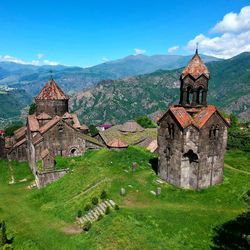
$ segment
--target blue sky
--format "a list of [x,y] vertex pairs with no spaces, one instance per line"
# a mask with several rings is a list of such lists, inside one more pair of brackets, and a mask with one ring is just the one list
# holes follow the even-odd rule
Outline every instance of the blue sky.
[[[107,0],[72,1],[64,0],[35,0],[31,1],[25,0],[0,0],[0,60],[19,60],[24,63],[31,62],[35,64],[51,64],[55,62],[67,65],[78,65],[84,67],[101,63],[106,60],[113,60],[137,53],[144,53],[148,55],[173,53],[178,54],[191,54],[196,42],[200,42],[200,50],[205,53],[226,58],[241,52],[242,48],[248,50],[250,42],[246,37],[250,31],[250,8],[241,15],[242,8],[249,5],[249,1],[241,0],[176,0],[170,1],[132,0],[117,1]],[[232,19],[237,27],[233,30],[231,29]],[[245,43],[236,49],[239,40]],[[231,12],[232,15],[223,20],[224,16]],[[233,50],[231,45],[228,40],[234,41]],[[223,49],[225,43],[228,49]]]

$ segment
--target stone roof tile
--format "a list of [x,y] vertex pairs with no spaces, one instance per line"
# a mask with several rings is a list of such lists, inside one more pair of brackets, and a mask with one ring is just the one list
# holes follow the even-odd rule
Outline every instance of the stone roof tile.
[[70,99],[64,93],[61,89],[53,79],[52,79],[47,82],[47,83],[41,91],[36,98],[36,100],[65,100]]

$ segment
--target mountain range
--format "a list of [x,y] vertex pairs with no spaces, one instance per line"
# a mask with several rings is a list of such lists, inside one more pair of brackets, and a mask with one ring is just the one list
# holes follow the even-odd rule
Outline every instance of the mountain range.
[[[97,85],[84,91],[79,92],[71,97],[71,109],[78,114],[83,122],[90,123],[94,123],[109,122],[114,123],[121,122],[132,119],[144,114],[150,114],[160,110],[166,111],[169,104],[178,103],[179,99],[179,79],[182,69],[176,69],[174,70],[159,70],[152,73],[122,79],[102,81]],[[223,111],[236,113],[241,119],[250,120],[250,53],[244,53],[227,60],[210,62],[206,64],[210,71],[211,77],[209,83],[208,102],[216,105]]]
[[[0,93],[3,105],[7,97],[12,100],[3,111],[1,108],[0,117],[11,117],[19,112],[23,108],[30,103],[32,98],[38,93],[50,77],[50,70],[53,70],[53,77],[63,90],[72,95],[70,105],[71,109],[79,115],[82,121],[88,124],[93,123],[111,122],[115,123],[131,119],[143,114],[150,114],[160,110],[166,110],[167,106],[172,103],[178,103],[179,93],[179,77],[183,66],[187,64],[192,56],[158,55],[153,56],[139,55],[134,56],[129,56],[119,60],[108,62],[88,68],[70,67],[60,65],[54,66],[43,66],[23,65],[7,62],[0,62],[0,85],[6,85],[15,88],[15,91],[10,91],[7,96]],[[235,112],[243,119],[250,119],[249,103],[250,73],[250,53],[243,53],[233,58],[224,60],[211,57],[201,56],[206,63],[211,73],[211,79],[209,85],[209,101],[228,112]],[[21,93],[23,98],[19,98]]]

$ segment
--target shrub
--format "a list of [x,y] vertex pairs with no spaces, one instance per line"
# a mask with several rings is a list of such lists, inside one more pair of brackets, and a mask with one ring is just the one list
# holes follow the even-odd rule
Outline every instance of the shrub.
[[138,117],[136,120],[136,122],[142,126],[142,127],[147,128],[156,128],[157,126],[150,118],[145,115],[144,116]]
[[110,213],[110,207],[106,207],[105,212],[106,215]]
[[1,236],[0,241],[0,245],[3,246],[6,244],[7,244],[8,240],[7,237],[6,228],[5,221],[1,221],[3,222],[0,224],[0,238]]
[[77,215],[78,218],[82,217],[82,210],[78,210]]
[[98,198],[97,197],[93,197],[92,199],[92,203],[93,205],[97,205],[98,203]]
[[97,221],[98,219],[98,221],[102,219],[103,217],[103,215],[101,213],[98,217]]
[[86,204],[85,208],[84,209],[85,211],[89,211],[91,208],[91,204]]
[[114,208],[115,210],[119,210],[120,209],[118,205],[116,204]]
[[29,108],[29,115],[31,115],[35,113],[37,108],[36,104],[34,103],[32,103]]
[[107,194],[105,190],[103,190],[100,196],[101,199],[103,200],[107,198]]
[[96,136],[99,132],[97,128],[93,125],[89,125],[89,131],[91,135],[92,136]]
[[8,244],[5,244],[3,248],[3,250],[13,250],[13,249],[12,245]]
[[92,225],[93,224],[89,221],[88,221],[83,225],[82,229],[85,231],[89,231]]

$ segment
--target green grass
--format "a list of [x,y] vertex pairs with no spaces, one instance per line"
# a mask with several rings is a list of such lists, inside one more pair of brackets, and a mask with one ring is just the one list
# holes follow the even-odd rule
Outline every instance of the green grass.
[[[0,161],[0,218],[5,219],[9,233],[15,236],[14,243],[15,249],[132,249],[208,249],[211,243],[212,231],[214,227],[230,220],[247,209],[241,198],[242,194],[250,188],[250,175],[237,171],[238,168],[250,173],[250,160],[246,153],[238,152],[227,152],[225,159],[227,165],[237,169],[225,167],[225,179],[223,184],[198,192],[179,189],[167,184],[160,184],[162,188],[162,193],[160,197],[156,197],[149,192],[159,186],[156,182],[157,177],[148,163],[149,159],[155,156],[139,148],[131,147],[127,150],[121,151],[110,151],[106,149],[88,152],[83,157],[67,158],[57,158],[58,165],[67,166],[71,169],[70,173],[54,183],[41,190],[30,190],[26,188],[33,179],[26,163]],[[100,196],[101,190],[106,190],[109,196],[120,206],[120,210],[112,212],[101,220],[93,224],[89,232],[76,235],[66,235],[63,228],[71,226],[74,222],[78,209],[83,210],[86,204],[91,202],[93,196]],[[139,164],[136,173],[131,173],[131,165],[135,160]],[[127,190],[126,196],[121,197],[118,192],[122,186]],[[11,178],[12,172],[17,182],[11,186],[8,183]],[[18,182],[26,177],[26,182]],[[9,170],[11,165],[13,171]]]
[[235,168],[240,169],[238,170],[249,171],[250,173],[250,152],[236,151],[231,150],[226,153],[225,159],[225,163],[229,165],[231,165]]

